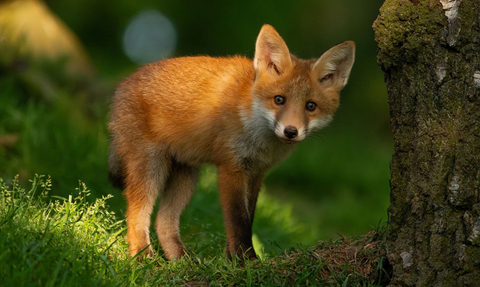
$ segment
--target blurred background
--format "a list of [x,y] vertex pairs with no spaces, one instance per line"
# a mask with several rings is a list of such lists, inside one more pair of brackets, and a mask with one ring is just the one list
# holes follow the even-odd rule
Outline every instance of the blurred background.
[[[51,194],[67,197],[75,192],[79,180],[85,182],[95,197],[111,194],[110,207],[122,219],[126,204],[120,191],[111,187],[107,179],[108,132],[106,128],[109,100],[117,84],[143,64],[171,57],[190,55],[226,56],[238,54],[253,58],[255,41],[261,26],[266,23],[273,25],[284,39],[292,53],[301,58],[316,58],[331,47],[348,39],[356,42],[356,59],[349,82],[341,95],[341,105],[331,125],[298,146],[295,152],[267,175],[258,205],[254,227],[256,249],[265,248],[265,253],[277,248],[289,248],[297,244],[312,245],[318,240],[365,233],[387,220],[387,209],[389,202],[389,162],[393,147],[390,131],[387,98],[382,73],[376,63],[376,48],[371,27],[383,0],[252,1],[148,1],[53,0],[49,1],[20,0],[15,1],[0,1],[0,177],[9,182],[17,174],[25,182],[36,173],[50,175],[54,183]],[[215,254],[224,245],[225,239],[214,166],[203,168],[196,193],[182,217],[182,235],[188,247],[199,254]],[[207,246],[198,250],[195,246]]]

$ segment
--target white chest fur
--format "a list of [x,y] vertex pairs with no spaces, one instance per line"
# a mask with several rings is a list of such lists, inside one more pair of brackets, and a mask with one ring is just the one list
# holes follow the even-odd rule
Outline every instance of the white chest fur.
[[247,115],[243,110],[239,111],[243,126],[243,133],[231,139],[231,145],[237,162],[242,163],[250,164],[254,167],[263,168],[269,168],[283,159],[293,150],[293,146],[283,143],[275,134],[276,121],[274,113],[263,106],[260,101],[254,100],[251,113]]

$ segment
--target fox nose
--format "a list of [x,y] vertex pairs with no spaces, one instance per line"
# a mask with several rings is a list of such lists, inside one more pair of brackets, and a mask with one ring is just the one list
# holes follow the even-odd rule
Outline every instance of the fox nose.
[[298,132],[296,128],[292,126],[287,126],[284,130],[284,134],[287,138],[291,139],[296,137],[298,134]]

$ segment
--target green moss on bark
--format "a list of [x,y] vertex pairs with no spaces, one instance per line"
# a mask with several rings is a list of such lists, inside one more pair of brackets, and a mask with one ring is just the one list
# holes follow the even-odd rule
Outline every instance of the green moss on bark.
[[432,49],[434,45],[432,45],[438,38],[439,31],[445,26],[447,21],[441,8],[437,5],[431,5],[429,1],[421,1],[417,4],[407,1],[390,1],[386,0],[380,10],[380,15],[375,24],[375,40],[378,46],[378,53],[377,58],[380,65],[387,68],[400,62],[414,62],[424,49]]
[[451,286],[457,282],[478,282],[480,278],[480,223],[480,205],[479,201],[480,177],[480,89],[475,86],[473,74],[480,70],[480,0],[461,1],[457,18],[447,19],[440,3],[427,0],[423,1],[387,0],[380,10],[380,14],[374,25],[375,37],[378,47],[378,62],[385,74],[395,147],[391,163],[391,216],[389,238],[390,252],[388,257],[394,269],[392,285],[441,286]]

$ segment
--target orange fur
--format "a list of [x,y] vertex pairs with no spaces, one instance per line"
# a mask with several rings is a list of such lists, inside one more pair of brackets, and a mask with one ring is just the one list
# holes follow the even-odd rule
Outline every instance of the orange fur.
[[[178,224],[180,215],[193,193],[198,169],[203,163],[212,163],[218,166],[219,187],[228,240],[226,252],[230,255],[246,255],[251,258],[255,257],[251,239],[251,229],[256,201],[265,171],[290,153],[293,144],[303,140],[311,131],[320,129],[330,121],[339,104],[339,93],[346,83],[354,58],[354,42],[346,42],[334,47],[317,60],[301,60],[291,55],[283,40],[273,27],[265,25],[258,36],[254,61],[238,56],[225,58],[199,57],[184,57],[165,60],[144,66],[120,84],[113,97],[109,127],[111,138],[110,170],[114,177],[124,183],[127,202],[127,235],[131,256],[146,248],[147,255],[152,253],[149,236],[150,216],[157,197],[161,197],[160,209],[155,226],[167,259],[180,258],[187,251],[180,238]],[[308,105],[315,105],[314,110],[307,110]]]

